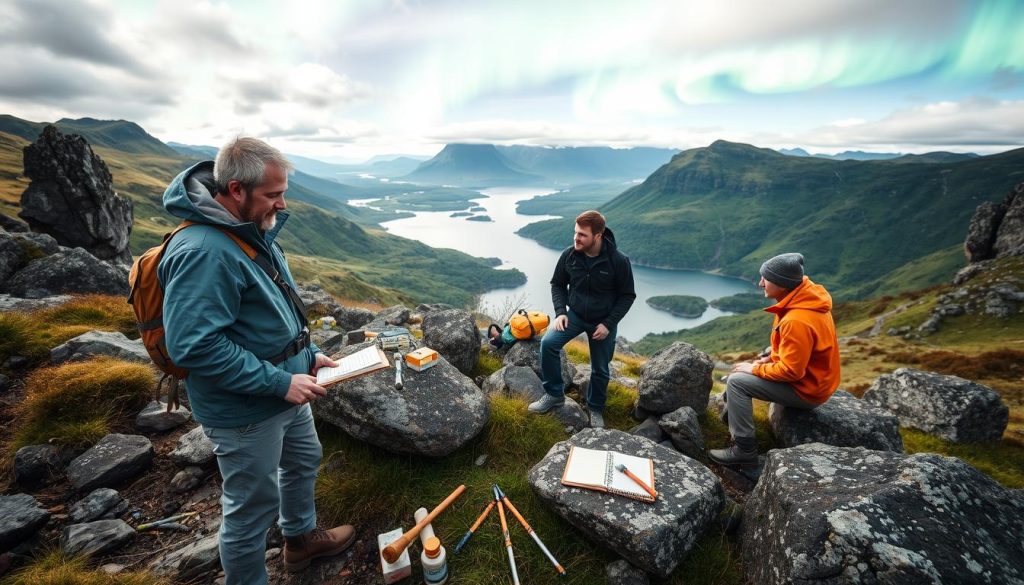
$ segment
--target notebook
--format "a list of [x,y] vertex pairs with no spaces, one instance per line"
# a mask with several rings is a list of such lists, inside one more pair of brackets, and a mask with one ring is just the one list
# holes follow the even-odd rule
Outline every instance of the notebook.
[[371,345],[359,351],[340,359],[334,360],[339,364],[335,367],[321,367],[317,372],[317,384],[324,387],[374,371],[389,367],[390,365],[383,351],[376,345]]
[[656,501],[645,490],[625,474],[616,470],[615,465],[622,464],[652,488],[656,489],[654,483],[653,461],[648,458],[628,455],[611,451],[587,449],[571,445],[561,483],[564,485],[611,493],[650,503]]

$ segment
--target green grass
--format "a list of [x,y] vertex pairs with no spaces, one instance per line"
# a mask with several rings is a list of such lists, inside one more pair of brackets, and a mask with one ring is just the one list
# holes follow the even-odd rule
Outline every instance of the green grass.
[[[618,556],[593,544],[537,500],[526,480],[530,467],[541,460],[554,443],[568,438],[561,424],[554,417],[528,414],[525,399],[492,396],[490,421],[480,435],[450,456],[438,459],[390,454],[351,438],[332,427],[323,424],[319,434],[326,453],[343,451],[345,463],[339,470],[321,472],[317,492],[319,514],[332,521],[356,523],[362,530],[374,535],[400,526],[407,530],[414,524],[413,513],[418,507],[433,508],[462,483],[467,491],[433,523],[435,531],[449,550],[449,568],[461,583],[496,583],[509,581],[509,571],[496,511],[492,512],[459,556],[452,554],[453,546],[490,501],[490,485],[497,483],[568,572],[568,579],[559,579],[552,567],[511,515],[507,516],[519,574],[522,583],[565,583],[584,584],[605,582],[605,566]],[[696,548],[666,582],[676,584],[722,584],[742,582],[736,546],[715,527],[696,544]],[[626,430],[636,424],[627,414],[636,398],[635,391],[611,383],[605,419],[610,427]],[[474,461],[481,453],[489,456],[484,466],[475,466]],[[419,545],[413,544],[411,551],[418,555]]]
[[675,341],[683,341],[691,344],[708,353],[717,353],[760,350],[769,344],[772,316],[759,311],[738,315],[720,317],[694,328],[659,334],[648,334],[633,345],[634,350],[640,354],[651,355]]
[[170,585],[170,580],[145,572],[124,572],[113,575],[89,567],[84,557],[67,558],[60,550],[54,550],[45,553],[33,562],[9,575],[2,580],[3,585]]
[[49,442],[79,447],[91,445],[113,430],[118,422],[126,416],[133,416],[149,401],[156,382],[154,371],[150,366],[106,358],[96,359],[37,369],[26,378],[25,398],[15,407],[15,420],[9,430],[12,436],[7,449],[8,455],[13,455],[22,446]]
[[900,430],[907,453],[929,452],[959,458],[983,472],[1008,488],[1024,488],[1024,446],[1005,440],[963,444],[953,443],[915,429],[901,428]]

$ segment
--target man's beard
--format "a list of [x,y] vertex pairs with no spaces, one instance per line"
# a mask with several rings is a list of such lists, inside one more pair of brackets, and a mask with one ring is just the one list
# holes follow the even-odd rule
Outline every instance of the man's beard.
[[252,212],[252,196],[251,192],[247,192],[247,197],[240,206],[240,211],[243,221],[255,223],[261,231],[265,232],[273,229],[276,225],[276,219],[277,211],[273,209],[270,213],[261,216]]

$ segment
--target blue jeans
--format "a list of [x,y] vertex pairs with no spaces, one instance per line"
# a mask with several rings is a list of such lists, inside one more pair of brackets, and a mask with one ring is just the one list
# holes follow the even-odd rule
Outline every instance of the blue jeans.
[[280,516],[279,523],[284,536],[297,536],[313,530],[316,525],[314,486],[322,454],[309,403],[291,408],[265,420],[239,428],[204,428],[204,433],[212,442],[223,482],[221,499],[223,518],[219,533],[219,551],[227,585],[249,585],[266,584],[268,579],[265,562],[266,536],[276,514]]
[[561,372],[560,350],[570,341],[582,333],[587,332],[591,362],[591,377],[586,399],[588,407],[591,411],[603,412],[606,400],[608,383],[610,378],[609,365],[614,352],[616,337],[616,328],[611,328],[608,335],[603,340],[593,340],[592,335],[597,325],[591,325],[584,322],[573,312],[569,310],[567,327],[562,331],[557,331],[551,326],[541,340],[540,360],[543,377],[543,386],[546,393],[555,397],[563,397],[565,390]]

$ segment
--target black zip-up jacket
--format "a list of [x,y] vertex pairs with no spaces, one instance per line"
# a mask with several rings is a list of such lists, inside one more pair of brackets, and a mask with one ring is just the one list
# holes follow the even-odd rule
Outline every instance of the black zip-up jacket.
[[606,228],[602,237],[601,251],[588,271],[584,254],[569,246],[561,255],[556,265],[551,281],[552,298],[556,315],[567,314],[567,306],[588,325],[604,324],[610,330],[625,316],[636,297],[633,276],[629,259],[617,249],[612,231]]

